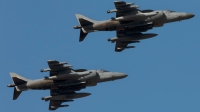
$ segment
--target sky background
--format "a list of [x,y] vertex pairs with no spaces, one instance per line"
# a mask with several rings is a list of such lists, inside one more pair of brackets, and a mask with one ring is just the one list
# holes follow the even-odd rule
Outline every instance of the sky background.
[[105,20],[115,16],[115,13],[107,15],[106,11],[114,8],[113,0],[22,0],[0,0],[0,59],[0,72],[1,76],[0,87],[1,91],[0,112],[22,111],[37,112],[35,111],[48,112],[48,108],[49,102],[42,101],[40,97],[49,96],[49,90],[41,91],[26,91],[21,94],[17,100],[13,101],[13,88],[7,88],[7,84],[13,83],[8,72],[15,72],[27,78],[32,79],[42,78],[50,73],[40,73],[40,69],[47,68],[47,60],[53,60],[64,61],[73,65],[75,69],[83,68],[88,69],[105,69],[110,71],[123,72],[129,75],[126,79],[118,80],[99,84],[95,87],[88,87],[80,92],[90,92],[92,95],[84,98],[78,99],[69,104],[69,108],[59,108],[56,112],[95,112],[120,112],[124,111],[131,112],[200,112],[200,56],[200,50],[199,9],[199,0],[148,0],[144,1],[138,0],[126,0],[126,2],[134,2],[140,6],[140,9],[151,9],[155,10],[168,9],[183,12],[189,12],[197,15],[192,19],[174,23],[166,24],[162,27],[147,31],[150,33],[157,33],[158,36],[147,40],[143,40],[138,44],[133,44],[137,47],[134,49],[129,49],[119,53],[114,51],[115,44],[109,43],[106,39],[117,36],[115,32],[100,32],[90,33],[82,43],[78,42],[79,38],[79,30],[73,29],[73,26],[78,25],[77,19],[75,18],[75,14],[82,14],[94,20]]

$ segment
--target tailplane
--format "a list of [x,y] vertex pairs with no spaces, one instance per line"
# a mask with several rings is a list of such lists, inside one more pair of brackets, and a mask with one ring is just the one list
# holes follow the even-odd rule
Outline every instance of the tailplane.
[[89,18],[79,14],[76,14],[76,17],[80,25],[81,26],[75,26],[74,29],[80,29],[80,35],[79,42],[83,41],[89,32],[88,33],[87,29],[83,28],[90,25],[91,25],[95,23],[95,21]]
[[28,79],[27,79],[15,73],[10,73],[10,75],[12,79],[14,84],[9,84],[8,87],[14,87],[13,100],[16,100],[18,98],[22,91],[18,88],[18,85],[20,85],[28,82],[30,80]]
[[95,21],[89,18],[79,14],[76,14],[76,18],[77,18],[79,23],[81,26],[82,27],[94,24]]
[[15,85],[19,85],[23,83],[25,83],[30,79],[27,79],[15,73],[10,73],[10,75]]

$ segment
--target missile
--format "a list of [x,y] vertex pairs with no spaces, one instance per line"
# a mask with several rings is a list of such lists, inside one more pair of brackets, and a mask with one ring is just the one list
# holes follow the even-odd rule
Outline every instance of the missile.
[[150,33],[148,34],[144,34],[132,35],[130,34],[120,37],[109,38],[108,41],[114,42],[117,41],[131,41],[144,39],[151,38],[157,36],[157,34]]
[[69,98],[69,100],[77,98],[87,97],[88,96],[92,94],[88,93],[72,93],[70,94],[71,93],[64,95],[51,96],[43,97],[41,99],[46,101],[50,100],[54,100],[59,101],[68,100]]
[[113,10],[108,10],[107,13],[112,13],[117,12],[117,9],[111,9]]
[[134,15],[134,14],[126,16],[123,16],[115,18],[111,18],[111,20],[116,21],[122,21],[133,20],[137,20],[146,19],[146,18],[154,16],[158,14],[158,12],[152,12],[148,13],[142,13]]
[[52,70],[49,68],[45,68],[47,69],[41,69],[40,72],[47,72]]
[[49,101],[50,100],[52,96],[45,96],[47,97],[42,97],[41,100]]
[[49,77],[45,77],[45,79],[54,80],[59,80],[68,79],[72,79],[86,76],[90,74],[91,73],[93,72],[90,71],[87,71],[83,72],[77,72],[66,74],[53,76]]

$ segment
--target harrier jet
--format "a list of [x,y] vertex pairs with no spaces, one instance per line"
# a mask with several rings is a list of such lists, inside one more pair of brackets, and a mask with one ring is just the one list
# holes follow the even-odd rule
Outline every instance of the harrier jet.
[[135,3],[127,3],[123,1],[115,1],[114,3],[116,9],[106,11],[108,12],[106,13],[116,13],[116,17],[113,17],[109,20],[100,21],[96,21],[82,15],[78,14],[76,14],[76,16],[80,25],[76,26],[74,26],[74,29],[81,29],[80,32],[80,36],[79,40],[80,42],[84,40],[88,33],[98,31],[116,31],[116,37],[112,38],[107,39],[113,43],[116,42],[115,50],[116,52],[120,52],[128,48],[133,48],[136,46],[128,46],[128,44],[132,43],[136,43],[140,42],[139,40],[150,38],[157,36],[157,34],[147,33],[149,34],[144,34],[141,32],[145,32],[154,27],[161,27],[166,23],[168,23],[189,19],[195,16],[194,14],[182,12],[178,12],[167,10],[156,10],[158,11],[150,10],[138,10],[139,6],[135,5],[133,4]]
[[124,78],[128,76],[127,75],[123,73],[106,71],[107,70],[94,70],[78,69],[74,69],[70,68],[73,66],[69,65],[64,65],[68,63],[64,62],[59,62],[54,60],[50,60],[46,62],[48,62],[49,68],[43,69],[42,68],[41,72],[50,72],[50,75],[43,78],[44,79],[31,80],[23,77],[15,73],[10,73],[10,75],[13,81],[13,84],[9,84],[8,87],[14,87],[13,101],[14,100],[16,100],[21,93],[22,91],[31,90],[50,90],[50,96],[42,97],[42,100],[49,101],[50,101],[49,106],[49,110],[55,110],[60,107],[65,107],[70,106],[65,104],[63,106],[62,103],[65,102],[70,102],[75,100],[73,99],[85,97],[90,95],[90,93],[82,93],[76,92],[87,87],[88,86],[96,86],[98,82],[99,83],[104,82],[111,81]]

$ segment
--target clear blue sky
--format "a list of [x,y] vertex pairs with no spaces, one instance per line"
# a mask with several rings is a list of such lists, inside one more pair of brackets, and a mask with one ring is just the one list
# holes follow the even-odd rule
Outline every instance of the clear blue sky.
[[25,77],[32,79],[42,78],[49,75],[48,73],[40,73],[40,69],[48,67],[46,61],[52,59],[60,61],[65,61],[73,65],[76,69],[80,68],[91,69],[103,69],[127,73],[129,76],[122,80],[104,83],[82,90],[82,92],[89,92],[93,94],[87,98],[78,99],[71,103],[69,107],[56,110],[58,112],[81,112],[79,111],[88,112],[120,112],[124,111],[129,112],[200,112],[200,56],[200,52],[199,9],[199,0],[149,0],[145,1],[137,0],[127,0],[127,2],[134,2],[140,6],[140,9],[155,9],[153,10],[169,9],[182,12],[189,12],[195,14],[195,18],[189,20],[168,24],[163,27],[147,31],[150,33],[156,33],[159,35],[151,39],[144,40],[137,44],[135,49],[125,50],[120,53],[113,52],[115,44],[107,42],[107,39],[116,36],[116,32],[97,32],[89,34],[83,42],[78,43],[79,34],[79,30],[74,30],[72,26],[79,25],[74,15],[79,13],[95,20],[105,20],[116,15],[114,14],[107,14],[106,11],[114,8],[113,0],[23,0],[1,0],[0,5],[0,49],[1,53],[0,58],[1,75],[0,88],[1,89],[0,112],[22,111],[37,112],[35,111],[48,112],[49,103],[41,100],[41,97],[49,95],[49,91],[24,91],[16,101],[12,101],[13,93],[13,88],[7,88],[6,85],[12,82],[8,72],[15,72]]

